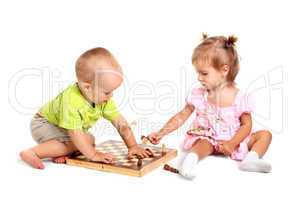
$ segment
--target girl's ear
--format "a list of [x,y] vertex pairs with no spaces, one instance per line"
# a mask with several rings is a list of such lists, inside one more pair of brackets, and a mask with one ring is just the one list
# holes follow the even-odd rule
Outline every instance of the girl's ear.
[[229,66],[225,64],[225,66],[224,64],[222,68],[222,72],[226,78],[227,74],[228,75],[230,69]]

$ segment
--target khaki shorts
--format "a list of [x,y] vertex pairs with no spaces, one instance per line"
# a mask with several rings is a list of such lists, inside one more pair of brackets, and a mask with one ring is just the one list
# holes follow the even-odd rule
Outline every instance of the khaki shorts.
[[31,133],[34,140],[38,143],[43,143],[50,140],[56,140],[60,142],[65,143],[71,141],[66,129],[61,128],[54,125],[49,122],[43,117],[39,114],[37,113],[33,118],[31,121],[30,127],[31,129]]

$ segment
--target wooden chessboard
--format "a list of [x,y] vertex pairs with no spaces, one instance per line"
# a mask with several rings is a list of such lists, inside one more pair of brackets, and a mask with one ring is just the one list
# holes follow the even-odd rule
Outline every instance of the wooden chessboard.
[[162,148],[160,147],[143,144],[140,145],[145,148],[149,148],[154,152],[154,157],[146,158],[142,159],[142,165],[140,166],[137,165],[138,160],[137,158],[129,159],[127,158],[128,154],[128,150],[126,146],[122,141],[109,140],[96,146],[96,149],[104,153],[110,153],[114,155],[117,161],[113,164],[107,164],[89,161],[83,155],[77,156],[73,158],[68,158],[66,162],[68,165],[72,165],[103,171],[116,173],[133,176],[142,177],[142,176],[164,164],[177,156],[177,150],[173,149],[166,149],[162,154]]

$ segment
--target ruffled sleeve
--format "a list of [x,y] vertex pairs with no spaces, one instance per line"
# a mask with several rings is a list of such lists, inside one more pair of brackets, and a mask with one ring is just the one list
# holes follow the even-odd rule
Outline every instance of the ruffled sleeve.
[[186,103],[193,106],[193,107],[198,108],[204,105],[204,89],[202,88],[192,88],[188,93],[187,97],[185,99]]
[[237,114],[239,118],[243,113],[252,113],[254,110],[254,106],[255,108],[254,103],[255,105],[254,100],[252,95],[248,93],[244,93],[240,92],[239,96],[238,94],[237,103]]

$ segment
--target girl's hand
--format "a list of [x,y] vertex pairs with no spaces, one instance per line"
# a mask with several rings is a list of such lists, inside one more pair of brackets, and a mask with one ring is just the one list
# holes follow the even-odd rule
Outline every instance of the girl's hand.
[[219,141],[218,147],[218,151],[223,154],[227,156],[230,156],[234,151],[236,147],[236,145],[235,145],[229,141],[221,141],[220,143]]
[[151,134],[147,136],[151,143],[155,145],[159,144],[160,140],[162,139],[164,135],[163,135],[159,132],[155,132],[151,133]]

